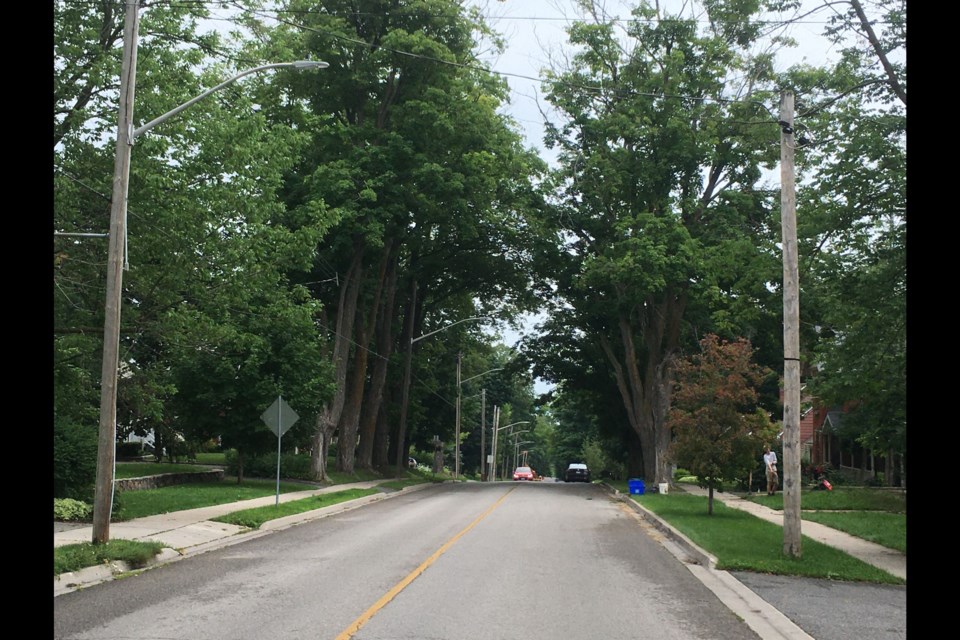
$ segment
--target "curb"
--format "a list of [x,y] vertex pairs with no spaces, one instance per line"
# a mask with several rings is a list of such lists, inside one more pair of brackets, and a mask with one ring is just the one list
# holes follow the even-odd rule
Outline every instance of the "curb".
[[179,549],[165,547],[155,556],[141,566],[133,567],[122,561],[86,568],[73,572],[66,572],[54,577],[54,597],[117,578],[125,575],[138,573],[174,562],[190,556],[221,548],[279,531],[310,521],[358,508],[371,503],[431,487],[434,483],[421,483],[398,490],[377,494],[266,522],[257,529],[247,529],[222,538]]
[[54,597],[89,586],[112,580],[125,575],[138,573],[150,568],[178,560],[183,557],[181,553],[174,549],[165,547],[153,558],[142,565],[135,567],[124,561],[117,561],[97,566],[85,568],[75,572],[66,572],[54,577]]
[[712,570],[716,570],[717,558],[697,545],[684,534],[652,512],[631,498],[629,494],[624,494],[604,482],[603,486],[613,493],[614,497],[632,508],[645,520],[664,534],[680,547],[690,558],[693,563],[698,564]]
[[658,516],[632,499],[629,494],[623,494],[618,490],[603,483],[616,499],[631,506],[640,517],[666,536],[665,546],[679,559],[687,563],[687,569],[726,606],[739,617],[763,640],[815,640],[793,621],[731,575],[726,571],[716,569],[717,558],[699,547],[685,535],[664,521]]

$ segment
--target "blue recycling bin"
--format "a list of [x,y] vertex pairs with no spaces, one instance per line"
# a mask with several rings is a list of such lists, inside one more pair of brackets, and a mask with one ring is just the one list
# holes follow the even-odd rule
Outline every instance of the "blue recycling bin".
[[641,495],[645,493],[645,488],[643,480],[634,478],[628,480],[629,493],[632,495]]

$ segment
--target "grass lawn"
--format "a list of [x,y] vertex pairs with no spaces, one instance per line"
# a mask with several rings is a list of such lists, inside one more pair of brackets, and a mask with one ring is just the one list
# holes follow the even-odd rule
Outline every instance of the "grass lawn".
[[225,465],[226,463],[226,454],[223,452],[198,452],[196,455],[196,460],[198,464]]
[[[118,494],[119,508],[114,510],[112,521],[123,521],[151,515],[240,501],[277,494],[276,480],[256,479],[247,479],[238,485],[235,478],[228,477],[219,482],[201,482],[176,485],[154,489],[122,492]],[[285,493],[310,489],[312,485],[281,481],[279,491]]]
[[143,566],[157,554],[161,551],[164,545],[158,542],[145,542],[122,540],[112,540],[102,545],[94,545],[90,543],[81,543],[61,546],[54,549],[54,576],[67,572],[77,571],[84,568],[116,561],[125,561],[133,568],[138,568]]
[[[899,491],[853,487],[843,487],[828,491],[805,491],[801,493],[801,519],[816,522],[883,546],[906,552],[906,494]],[[751,500],[777,510],[783,510],[783,496],[779,493],[774,496],[760,495],[750,496]]]
[[261,507],[237,511],[214,519],[216,521],[252,528],[258,528],[265,522],[287,516],[306,512],[379,493],[377,488],[371,489],[349,489],[342,491],[318,495],[299,500]]
[[[857,487],[848,487],[844,488],[836,488],[832,491],[801,491],[801,510],[842,510],[865,511],[879,511],[906,514],[906,497],[905,492]],[[774,509],[782,510],[783,506],[782,492],[772,496],[752,494],[749,499]]]
[[799,559],[789,558],[782,553],[783,541],[782,527],[755,517],[741,510],[730,508],[715,499],[713,516],[707,514],[707,498],[677,492],[668,494],[647,494],[630,496],[635,500],[683,533],[699,546],[714,555],[719,569],[822,578],[838,580],[902,585],[904,581],[845,553],[803,536],[803,557]]
[[871,511],[847,512],[804,511],[800,514],[802,519],[822,524],[874,543],[906,553],[907,549],[906,532],[906,515],[901,513],[892,513]]

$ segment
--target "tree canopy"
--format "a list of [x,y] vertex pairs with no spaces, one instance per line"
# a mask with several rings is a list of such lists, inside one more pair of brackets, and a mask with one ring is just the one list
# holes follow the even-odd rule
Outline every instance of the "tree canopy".
[[[481,11],[457,0],[285,0],[232,2],[228,28],[210,28],[211,4],[153,3],[142,10],[134,114],[145,123],[243,71],[274,61],[313,59],[330,63],[320,70],[278,69],[245,77],[137,138],[132,151],[118,397],[118,435],[153,432],[160,442],[221,440],[246,456],[268,451],[272,435],[258,417],[279,394],[302,416],[286,446],[312,450],[314,478],[325,479],[329,452],[342,472],[404,464],[408,449],[432,450],[432,437],[453,443],[457,395],[461,395],[463,469],[479,472],[495,406],[535,425],[531,455],[541,471],[587,457],[613,475],[642,476],[651,484],[670,480],[671,409],[684,403],[682,354],[697,350],[707,334],[733,345],[748,340],[758,365],[776,369],[783,360],[778,167],[779,125],[772,106],[783,88],[795,91],[803,370],[808,391],[823,404],[850,408],[842,436],[881,453],[906,452],[906,97],[904,0],[803,3],[790,0],[636,2],[628,20],[612,20],[594,0],[575,0],[579,16],[569,27],[565,62],[543,72],[543,94],[549,106],[545,143],[557,159],[550,164],[525,145],[517,123],[507,115],[509,84],[480,61],[479,46],[502,46]],[[109,217],[124,8],[114,2],[54,2],[54,425],[58,460],[82,460],[96,434]],[[824,31],[839,54],[828,63],[779,68],[776,47],[792,44],[785,30],[805,10],[830,16]],[[510,352],[495,334],[533,311],[542,315],[539,332]],[[778,408],[776,380],[767,379],[752,402],[771,414]],[[533,375],[556,385],[551,398],[534,398]],[[456,388],[457,360],[465,378],[494,368],[499,371]],[[479,428],[481,390],[489,403],[483,431]]]

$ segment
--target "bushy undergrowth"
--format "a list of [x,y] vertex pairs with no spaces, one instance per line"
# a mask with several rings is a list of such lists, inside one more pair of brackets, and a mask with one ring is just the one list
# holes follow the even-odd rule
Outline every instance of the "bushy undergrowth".
[[[311,456],[307,454],[282,453],[280,457],[280,478],[302,480],[311,480]],[[277,458],[275,454],[252,457],[248,456],[244,459],[243,469],[245,477],[269,478],[277,476]],[[236,450],[230,450],[225,453],[226,474],[236,476],[239,468],[239,459]]]
[[54,521],[61,522],[83,522],[88,521],[92,517],[93,509],[92,505],[86,503],[78,500],[68,498],[60,499],[54,498]]
[[80,500],[92,500],[96,479],[96,467],[98,443],[98,435],[96,425],[91,426],[55,421],[54,426],[53,458],[54,478],[54,498],[70,498]]

